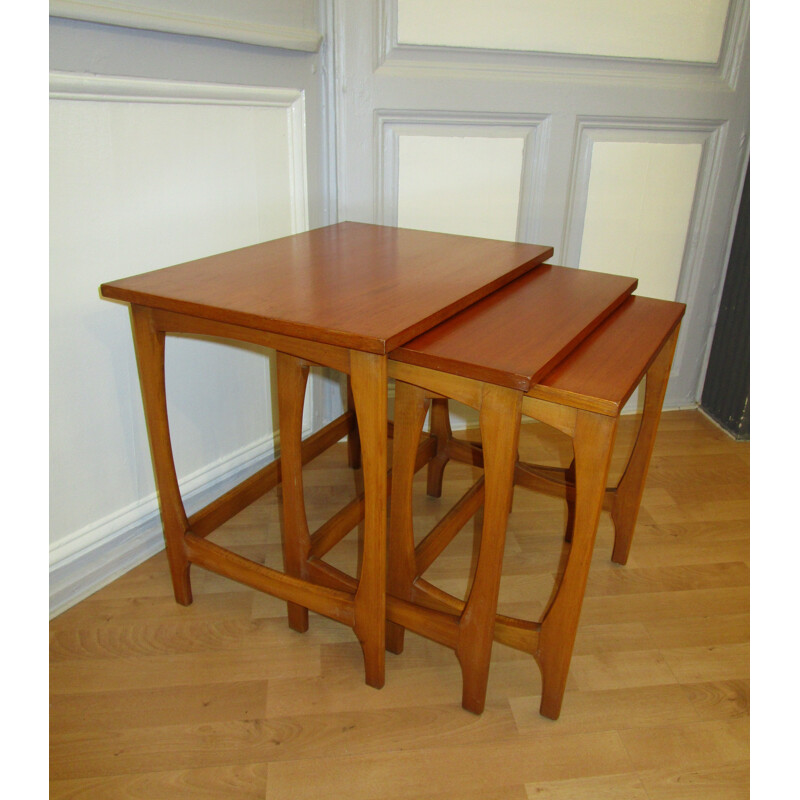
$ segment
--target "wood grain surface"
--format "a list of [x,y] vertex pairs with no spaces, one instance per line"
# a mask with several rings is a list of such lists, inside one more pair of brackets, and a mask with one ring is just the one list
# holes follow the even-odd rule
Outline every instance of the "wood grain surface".
[[526,391],[584,339],[626,299],[636,287],[637,279],[551,265],[543,265],[390,353],[394,360]]
[[616,312],[595,329],[581,345],[551,371],[546,374],[530,392],[531,396],[595,410],[608,414],[619,413],[666,340],[680,322],[685,310],[685,304],[636,296],[627,299]]
[[554,253],[551,247],[347,222],[102,284],[100,290],[103,297],[316,341],[382,354],[437,324],[543,262]]

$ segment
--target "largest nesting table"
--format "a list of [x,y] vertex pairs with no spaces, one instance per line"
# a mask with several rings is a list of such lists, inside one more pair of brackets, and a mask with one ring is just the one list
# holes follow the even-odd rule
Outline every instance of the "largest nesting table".
[[[291,627],[306,629],[308,608],[352,627],[363,649],[367,684],[380,688],[384,681],[386,594],[387,446],[387,353],[535,268],[554,253],[549,247],[352,223],[343,223],[103,284],[101,296],[130,303],[132,329],[170,572],[177,603],[191,604],[190,568],[192,563],[288,601]],[[277,350],[281,457],[189,518],[185,511],[176,474],[168,424],[164,364],[166,334],[193,334],[252,343]],[[359,579],[350,592],[326,573],[324,561],[306,558],[312,543],[304,513],[302,464],[350,432],[352,442],[360,440],[360,454],[351,450],[351,461],[363,465],[364,497],[356,511],[364,520],[363,555]],[[280,481],[283,487],[284,524],[289,530],[284,572],[253,562],[207,540],[207,535]],[[309,365],[325,365],[348,375],[351,402],[345,414],[303,442],[302,437],[302,405]],[[323,531],[323,538],[352,521],[355,513],[346,512]]]

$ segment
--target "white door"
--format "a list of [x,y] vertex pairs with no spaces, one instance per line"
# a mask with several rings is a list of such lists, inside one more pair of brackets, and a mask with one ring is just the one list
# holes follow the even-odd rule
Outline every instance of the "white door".
[[639,293],[688,303],[665,406],[691,405],[696,402],[719,300],[734,217],[749,151],[749,5],[744,0],[475,0],[333,0],[337,118],[338,217],[346,219],[548,244],[555,247],[554,263],[639,277]]

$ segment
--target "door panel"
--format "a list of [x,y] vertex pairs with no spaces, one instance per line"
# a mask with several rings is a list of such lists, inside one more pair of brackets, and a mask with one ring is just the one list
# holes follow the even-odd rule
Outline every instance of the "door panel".
[[516,239],[520,184],[524,141],[520,138],[464,136],[405,136],[399,138],[398,226],[501,239]]
[[455,3],[450,0],[396,0],[397,39],[404,44],[431,45],[661,59],[715,63],[719,55],[725,28],[728,0],[649,0],[524,0],[495,0],[488,2]]
[[638,294],[670,300],[676,296],[682,259],[695,192],[702,149],[699,144],[672,144],[637,142],[595,142],[592,148],[592,157],[581,241],[580,266],[611,273],[628,275],[639,278]]

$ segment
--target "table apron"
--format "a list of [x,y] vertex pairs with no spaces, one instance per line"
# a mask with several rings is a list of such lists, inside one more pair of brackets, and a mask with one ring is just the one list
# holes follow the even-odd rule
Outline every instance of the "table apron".
[[135,306],[137,313],[147,314],[151,318],[156,330],[166,333],[177,333],[209,336],[254,344],[280,351],[315,364],[330,367],[346,374],[350,374],[350,352],[348,348],[285,335],[267,331],[154,308]]

